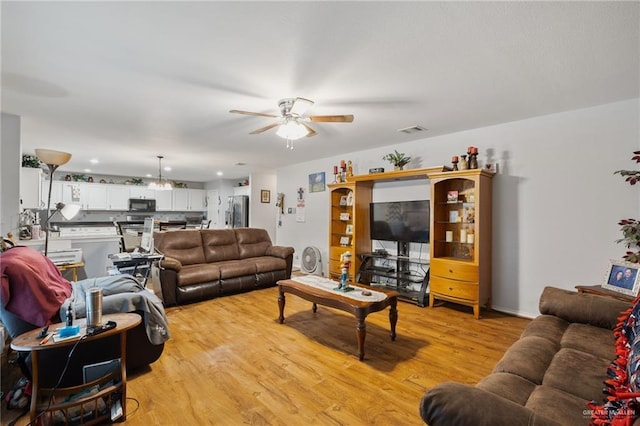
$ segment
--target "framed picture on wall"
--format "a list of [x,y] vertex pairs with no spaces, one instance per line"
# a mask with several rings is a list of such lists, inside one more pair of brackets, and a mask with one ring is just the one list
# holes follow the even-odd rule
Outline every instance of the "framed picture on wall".
[[320,192],[325,191],[326,186],[325,185],[325,172],[320,172],[316,173],[308,175],[309,183],[309,192]]
[[602,288],[618,292],[631,296],[636,297],[640,289],[640,275],[638,271],[640,268],[640,264],[633,263],[615,260],[611,260],[603,283]]
[[261,190],[261,203],[270,203],[270,191],[268,190]]

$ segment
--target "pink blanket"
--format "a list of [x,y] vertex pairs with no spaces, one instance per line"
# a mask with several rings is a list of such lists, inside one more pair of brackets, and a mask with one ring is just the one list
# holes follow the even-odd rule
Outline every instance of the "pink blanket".
[[60,321],[58,314],[60,306],[72,293],[71,283],[63,277],[51,260],[30,247],[19,246],[10,249],[0,254],[0,271],[2,275],[0,291],[0,301],[7,311],[32,324],[40,327],[51,323]]

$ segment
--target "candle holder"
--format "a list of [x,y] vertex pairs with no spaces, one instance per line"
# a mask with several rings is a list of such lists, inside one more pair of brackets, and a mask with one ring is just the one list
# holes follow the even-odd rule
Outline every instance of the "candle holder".
[[478,168],[477,155],[478,155],[477,152],[475,153],[470,154],[469,161],[469,169],[476,169]]
[[454,171],[458,171],[458,159],[454,157],[452,160],[452,165],[453,163],[452,170]]

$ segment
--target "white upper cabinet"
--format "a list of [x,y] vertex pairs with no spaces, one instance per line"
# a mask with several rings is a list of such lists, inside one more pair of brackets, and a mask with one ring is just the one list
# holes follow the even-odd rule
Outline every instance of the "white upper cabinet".
[[19,187],[21,207],[23,209],[37,209],[41,208],[40,204],[41,200],[41,183],[42,169],[38,168],[32,168],[22,167],[20,174],[20,182]]
[[173,198],[172,191],[164,190],[155,190],[156,208],[157,211],[169,211],[173,210]]
[[145,186],[130,186],[130,198],[150,199],[154,199],[156,195],[156,191]]
[[128,201],[130,197],[130,191],[128,186],[124,185],[105,185],[107,189],[107,206],[108,210],[112,210],[125,211],[129,209]]
[[173,211],[206,211],[206,205],[205,201],[206,191],[199,189],[189,189],[177,188],[173,190]]

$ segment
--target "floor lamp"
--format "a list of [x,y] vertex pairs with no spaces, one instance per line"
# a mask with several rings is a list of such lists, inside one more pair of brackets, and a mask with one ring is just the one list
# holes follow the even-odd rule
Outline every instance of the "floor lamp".
[[[52,186],[54,172],[58,167],[67,163],[71,158],[71,154],[54,150],[42,149],[36,149],[35,152],[37,158],[47,165],[49,169],[49,191],[47,205],[47,221],[45,224],[45,249],[44,251],[45,257],[48,253],[48,244],[50,229],[49,220],[53,215],[50,214],[50,210]],[[55,214],[58,210],[56,208]]]

